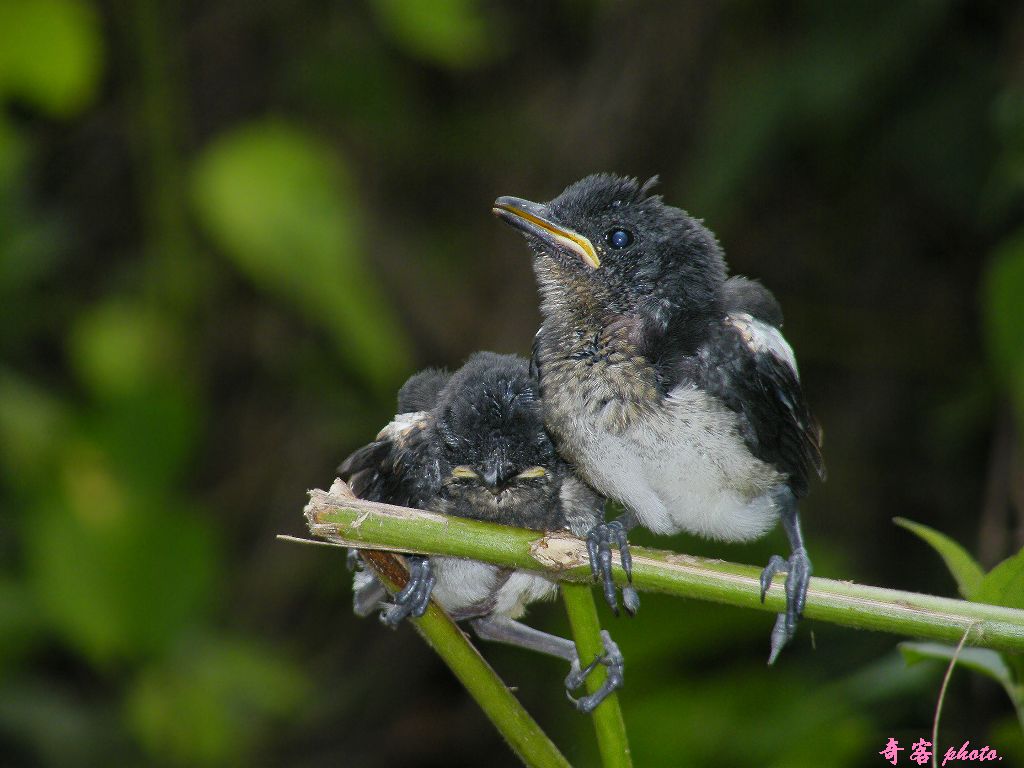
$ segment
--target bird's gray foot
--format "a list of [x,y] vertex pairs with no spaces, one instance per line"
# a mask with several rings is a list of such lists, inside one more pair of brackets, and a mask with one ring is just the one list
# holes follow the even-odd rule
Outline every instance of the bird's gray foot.
[[404,619],[410,616],[418,618],[425,614],[436,579],[429,558],[415,555],[405,556],[410,572],[408,582],[399,593],[395,595],[394,602],[383,610],[380,616],[381,623],[394,629]]
[[793,552],[788,561],[777,555],[772,555],[760,578],[762,603],[774,577],[780,573],[786,573],[785,587],[786,595],[786,611],[778,615],[772,632],[769,664],[773,664],[782,649],[794,635],[799,620],[802,616],[806,600],[806,594],[812,572],[812,567],[804,547],[798,547]]
[[621,564],[627,578],[627,585],[622,588],[622,600],[624,608],[631,617],[639,608],[640,600],[638,594],[632,585],[632,561],[627,536],[631,517],[626,515],[611,521],[598,523],[587,533],[587,546],[591,568],[595,578],[602,584],[603,592],[606,601],[615,615],[619,614],[617,593],[612,570],[612,545],[619,549]]
[[[595,657],[586,667],[581,668],[579,658],[572,661],[571,669],[565,680],[566,693],[570,702],[582,713],[589,714],[612,692],[622,687],[624,680],[624,658],[607,631],[601,630],[604,653]],[[596,692],[575,699],[571,693],[582,686],[587,677],[599,664],[607,668],[606,680]]]

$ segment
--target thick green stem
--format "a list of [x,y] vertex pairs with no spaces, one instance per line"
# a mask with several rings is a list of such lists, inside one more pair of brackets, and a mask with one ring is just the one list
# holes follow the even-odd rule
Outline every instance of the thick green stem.
[[[347,498],[342,483],[329,492],[314,490],[306,510],[311,532],[318,537],[356,547],[451,555],[476,559],[500,565],[542,571],[559,580],[585,582],[591,578],[584,542],[562,531],[539,537],[537,532]],[[874,587],[816,577],[810,581],[805,617],[851,627],[956,643],[972,624],[967,645],[1024,653],[1024,611],[971,602]],[[760,599],[759,568],[636,547],[633,551],[633,582],[637,589],[708,600],[778,613],[786,602],[779,577],[762,605]],[[616,580],[626,581],[616,558]]]
[[[540,768],[569,768],[569,763],[453,621],[432,601],[423,617],[411,620],[416,630],[450,668],[525,765]],[[374,572],[390,592],[399,591],[409,577],[400,563],[390,553],[367,553],[365,558]]]
[[[584,665],[604,652],[598,615],[590,586],[585,584],[563,583],[562,593],[580,661]],[[608,768],[631,768],[632,762],[625,725],[616,693],[611,693],[592,713],[603,767]],[[598,690],[605,681],[607,670],[599,664],[585,681],[586,691],[591,694]]]

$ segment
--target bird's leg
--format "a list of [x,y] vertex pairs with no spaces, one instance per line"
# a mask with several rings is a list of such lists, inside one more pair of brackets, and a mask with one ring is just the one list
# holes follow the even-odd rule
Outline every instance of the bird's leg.
[[[474,619],[470,622],[475,632],[481,639],[509,644],[564,659],[570,663],[570,671],[565,680],[566,696],[581,713],[590,713],[609,695],[623,685],[624,660],[617,646],[606,631],[601,632],[605,652],[597,656],[587,666],[582,667],[574,643],[568,639],[546,633],[505,617],[492,615]],[[607,668],[606,679],[600,688],[593,693],[576,699],[571,693],[581,686],[587,677],[600,664]]]
[[776,573],[785,573],[786,611],[778,615],[772,632],[769,664],[773,664],[781,650],[795,634],[797,624],[803,613],[812,567],[805,548],[801,531],[796,497],[788,486],[783,486],[776,494],[776,499],[781,507],[781,520],[792,550],[788,561],[774,554],[760,576],[762,603]]
[[586,539],[591,568],[595,578],[601,582],[606,601],[615,615],[619,614],[616,587],[612,572],[612,545],[619,549],[621,564],[627,578],[627,585],[622,588],[623,605],[630,616],[634,615],[639,607],[640,602],[638,594],[632,585],[632,561],[626,534],[639,523],[638,519],[632,511],[628,511],[613,521],[597,523],[588,533]]
[[423,616],[428,606],[433,588],[436,580],[428,557],[417,555],[404,555],[409,569],[409,581],[395,596],[393,604],[388,606],[381,614],[380,621],[393,629],[404,619],[410,615],[417,618]]
[[485,640],[505,643],[547,655],[563,659],[571,663],[579,663],[575,646],[571,640],[541,631],[504,616],[488,615],[483,617],[472,619],[470,623],[478,637]]

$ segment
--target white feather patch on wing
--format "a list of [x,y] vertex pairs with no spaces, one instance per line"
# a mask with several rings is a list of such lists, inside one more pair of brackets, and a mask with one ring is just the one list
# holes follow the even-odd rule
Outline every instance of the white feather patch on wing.
[[778,328],[755,318],[749,313],[729,313],[726,317],[726,321],[739,331],[747,347],[754,353],[766,353],[786,363],[792,370],[799,380],[799,375],[795,356],[792,349]]
[[380,431],[377,436],[377,440],[389,440],[398,442],[407,436],[412,429],[425,427],[431,414],[426,411],[418,411],[398,414],[384,427]]

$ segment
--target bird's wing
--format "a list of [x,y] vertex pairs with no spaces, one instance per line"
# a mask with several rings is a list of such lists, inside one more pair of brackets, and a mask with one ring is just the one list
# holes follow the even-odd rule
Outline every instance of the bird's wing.
[[381,430],[374,441],[354,451],[337,469],[339,476],[349,484],[355,494],[361,498],[404,506],[419,507],[436,492],[440,482],[439,471],[428,432],[433,418],[429,412],[420,411],[401,414]]
[[723,285],[721,299],[726,312],[738,314],[745,313],[776,328],[781,328],[783,324],[783,313],[780,305],[770,290],[757,281],[743,276],[731,276]]
[[825,472],[821,451],[821,432],[805,401],[793,352],[778,329],[744,312],[729,313],[707,344],[699,350],[697,372],[703,387],[740,415],[742,435],[753,454],[789,475],[794,492],[799,496],[804,494],[812,471],[824,480]]

